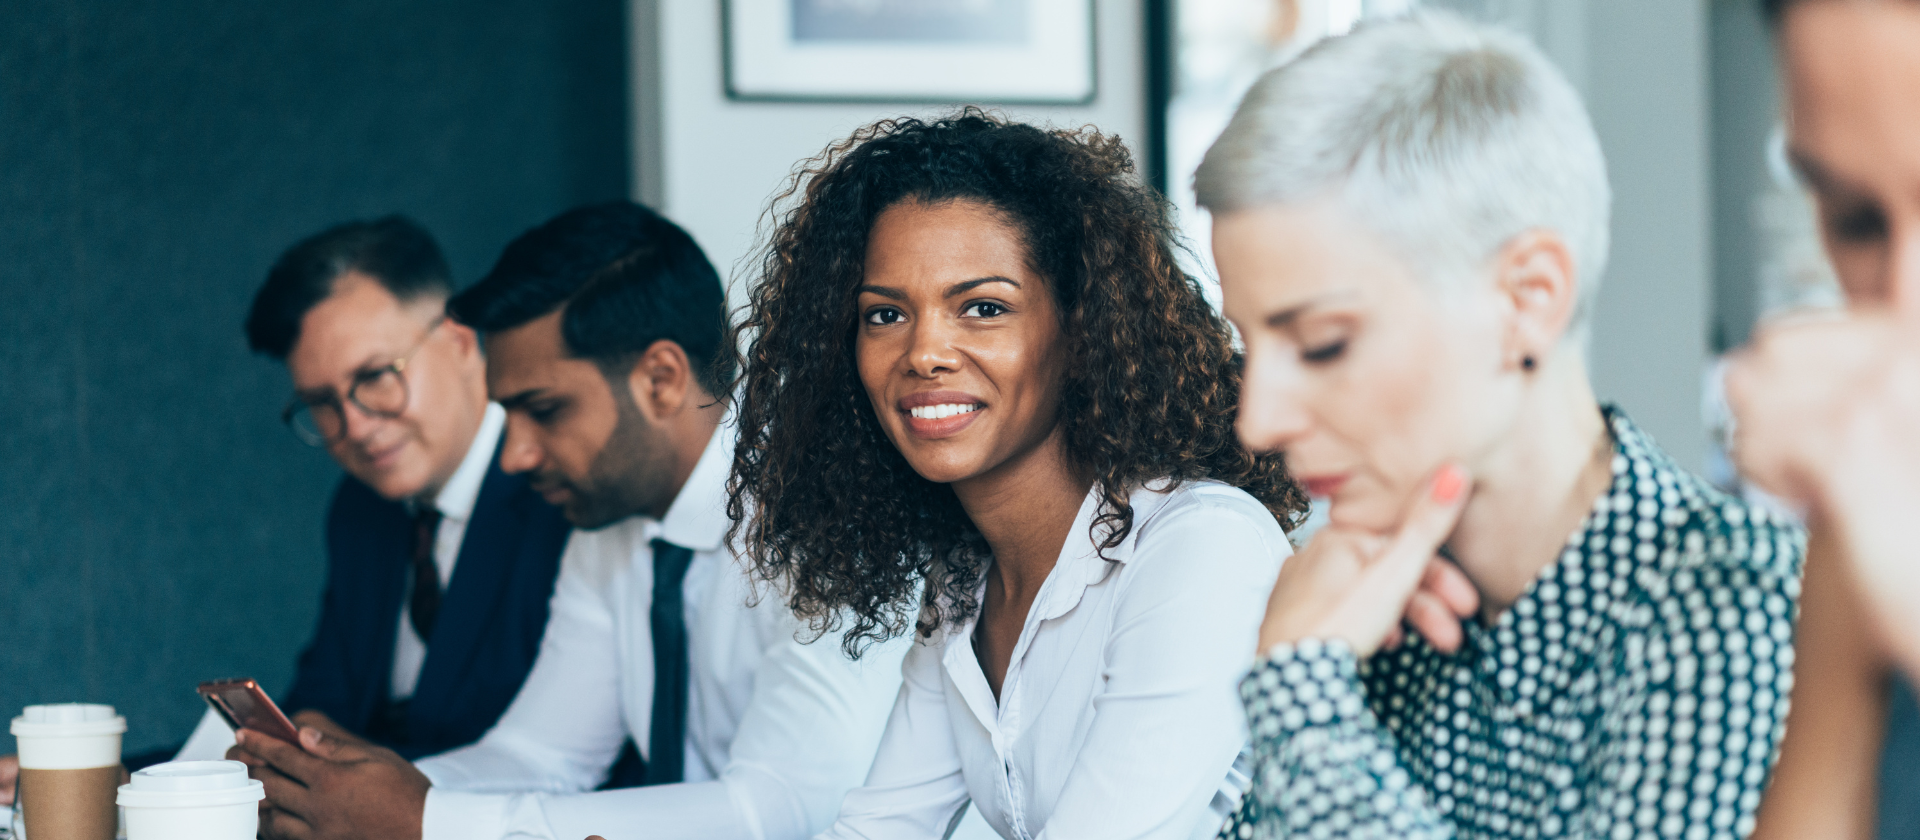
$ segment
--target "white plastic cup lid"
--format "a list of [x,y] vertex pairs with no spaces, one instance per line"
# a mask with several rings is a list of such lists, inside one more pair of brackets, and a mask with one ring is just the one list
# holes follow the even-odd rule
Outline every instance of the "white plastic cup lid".
[[264,796],[263,783],[249,778],[245,764],[229,760],[167,762],[146,768],[132,774],[129,783],[119,788],[117,803],[127,807],[201,807],[260,801]]
[[27,706],[11,723],[10,732],[17,737],[40,738],[86,737],[123,734],[127,728],[125,719],[117,714],[113,706],[101,704],[64,703]]

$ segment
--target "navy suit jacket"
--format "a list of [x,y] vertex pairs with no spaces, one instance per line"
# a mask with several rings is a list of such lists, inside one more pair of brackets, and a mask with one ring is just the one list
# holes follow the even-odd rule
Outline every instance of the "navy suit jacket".
[[[411,760],[478,741],[507,708],[533,665],[548,618],[549,603],[570,526],[559,511],[537,495],[524,477],[501,471],[497,447],[468,523],[414,694],[405,709],[404,735],[398,742],[373,736]],[[403,504],[382,498],[363,483],[347,475],[335,493],[327,520],[328,579],[316,633],[300,657],[295,679],[282,704],[290,714],[307,708],[321,711],[351,731],[367,736],[387,709],[400,612],[411,572],[414,523]]]

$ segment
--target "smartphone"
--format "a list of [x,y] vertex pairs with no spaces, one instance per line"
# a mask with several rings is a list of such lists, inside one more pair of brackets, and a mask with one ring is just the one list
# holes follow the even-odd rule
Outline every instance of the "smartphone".
[[235,731],[245,728],[280,739],[289,743],[298,744],[298,730],[252,678],[202,682],[196,690]]

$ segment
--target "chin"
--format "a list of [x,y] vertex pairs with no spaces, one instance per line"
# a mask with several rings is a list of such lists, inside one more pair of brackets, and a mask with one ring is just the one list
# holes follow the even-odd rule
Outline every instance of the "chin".
[[966,479],[977,473],[979,458],[955,450],[965,448],[953,439],[924,440],[914,437],[905,429],[888,429],[889,440],[915,473],[930,482],[948,484]]
[[627,516],[600,510],[588,509],[578,509],[570,505],[562,509],[563,515],[574,528],[585,531],[594,531],[603,529],[624,520]]
[[949,484],[965,480],[978,474],[977,459],[967,458],[963,459],[950,457],[950,453],[936,453],[903,451],[903,455],[912,469],[925,480],[940,484]]
[[972,476],[974,472],[967,470],[942,468],[926,469],[918,465],[913,465],[915,472],[924,479],[935,484],[949,485],[966,479]]
[[425,466],[404,461],[384,469],[362,462],[348,469],[351,474],[384,498],[397,501],[412,498],[420,494],[426,488],[429,471]]
[[1404,505],[1398,500],[1386,498],[1383,494],[1367,493],[1365,494],[1337,495],[1330,501],[1328,511],[1328,524],[1333,527],[1380,533],[1390,532],[1397,528]]

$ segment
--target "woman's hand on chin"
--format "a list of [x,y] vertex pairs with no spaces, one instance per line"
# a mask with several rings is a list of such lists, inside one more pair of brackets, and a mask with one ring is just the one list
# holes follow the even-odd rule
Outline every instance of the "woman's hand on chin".
[[1360,659],[1400,642],[1403,621],[1419,631],[1435,648],[1451,653],[1463,640],[1459,621],[1478,610],[1478,592],[1457,568],[1436,553],[1452,531],[1467,500],[1470,479],[1463,467],[1449,465],[1436,472],[1394,533],[1381,534],[1330,525],[1322,528],[1297,555],[1284,564],[1270,599],[1259,642],[1259,650],[1308,638],[1344,640]]

